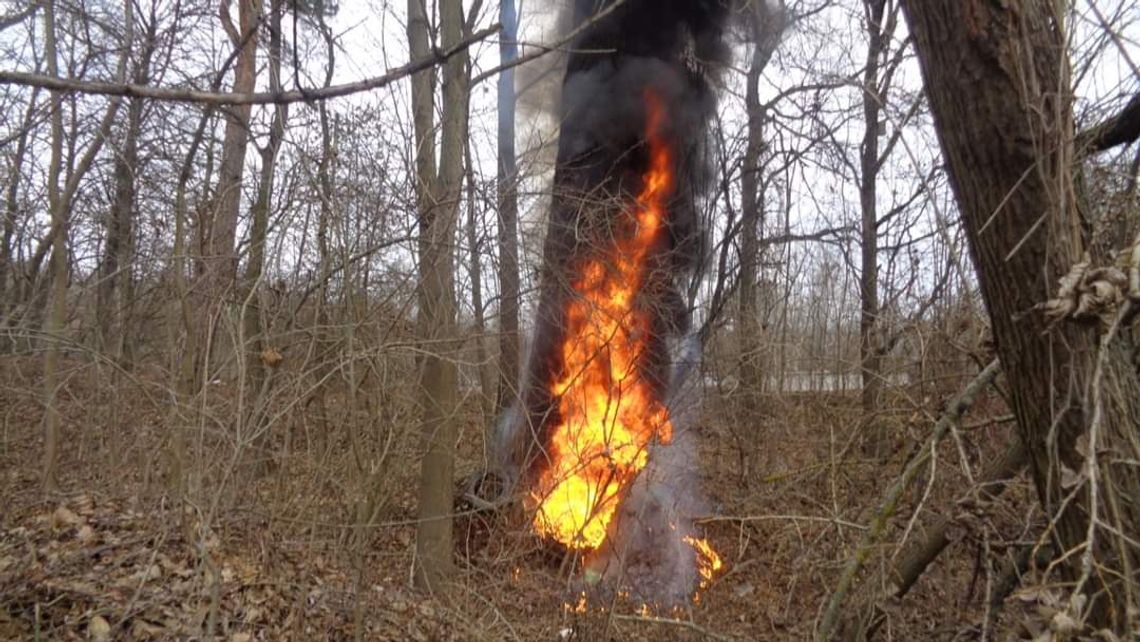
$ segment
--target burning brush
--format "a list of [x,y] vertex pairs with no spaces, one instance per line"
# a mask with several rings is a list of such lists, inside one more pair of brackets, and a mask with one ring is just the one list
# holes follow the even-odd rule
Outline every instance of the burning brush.
[[[703,147],[715,100],[705,69],[726,57],[722,35],[729,8],[715,0],[626,0],[584,29],[569,57],[563,88],[561,132],[537,318],[519,402],[501,421],[496,439],[501,474],[511,488],[524,492],[535,532],[583,555],[583,595],[625,595],[639,603],[667,609],[689,603],[721,567],[720,558],[696,530],[693,519],[706,511],[697,469],[695,367],[701,344],[689,331],[690,310],[680,290],[700,262],[700,237],[694,201],[704,181]],[[613,2],[577,1],[575,19],[581,25]]]

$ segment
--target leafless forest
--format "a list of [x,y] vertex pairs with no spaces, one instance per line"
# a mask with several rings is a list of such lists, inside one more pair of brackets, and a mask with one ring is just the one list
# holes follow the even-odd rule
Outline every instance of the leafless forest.
[[0,640],[1140,640],[1140,6],[1126,0],[168,0],[0,0]]

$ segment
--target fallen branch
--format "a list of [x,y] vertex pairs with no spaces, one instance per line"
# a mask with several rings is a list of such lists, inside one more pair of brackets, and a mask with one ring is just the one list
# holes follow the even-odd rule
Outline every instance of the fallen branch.
[[[954,521],[946,516],[937,516],[929,526],[926,537],[910,546],[907,551],[894,565],[888,575],[890,580],[886,594],[895,600],[903,598],[917,582],[933,562],[952,542],[950,531]],[[1009,482],[1021,472],[1027,461],[1027,452],[1020,439],[1016,439],[1002,456],[990,463],[983,472],[977,487],[980,502],[993,502],[1008,488]],[[877,603],[864,611],[872,620],[866,628],[866,638],[870,639],[885,620],[884,612]]]
[[932,455],[933,451],[954,425],[958,425],[977,397],[996,377],[1000,369],[996,358],[984,368],[948,406],[936,423],[929,442],[907,465],[902,474],[886,492],[878,510],[870,523],[853,555],[845,566],[837,586],[830,599],[819,629],[817,639],[830,640],[836,631],[841,607],[860,570],[871,555],[873,549],[882,536],[890,519],[896,511],[899,500]]
[[[896,563],[890,573],[894,597],[900,598],[906,595],[929,566],[951,541],[948,532],[954,521],[944,516],[939,516],[931,526],[925,539],[911,547],[909,551]],[[983,472],[978,488],[979,499],[983,502],[993,502],[1006,490],[1010,481],[1020,473],[1027,461],[1027,452],[1020,439],[1016,439],[1002,456],[991,463]]]

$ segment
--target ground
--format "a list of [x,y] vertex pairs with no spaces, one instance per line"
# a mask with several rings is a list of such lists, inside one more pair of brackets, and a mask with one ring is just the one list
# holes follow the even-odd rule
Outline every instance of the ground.
[[[852,554],[882,493],[929,430],[944,393],[928,391],[916,401],[897,400],[888,415],[899,446],[886,464],[864,458],[851,436],[860,416],[855,394],[764,396],[749,405],[709,389],[701,429],[705,484],[713,505],[702,526],[726,565],[688,613],[643,617],[633,604],[581,615],[563,607],[574,563],[527,531],[520,515],[479,513],[460,503],[456,526],[457,583],[448,601],[414,591],[409,578],[414,551],[415,480],[414,439],[396,443],[371,473],[352,477],[348,440],[296,421],[277,441],[281,454],[267,471],[226,481],[223,441],[214,440],[216,461],[198,461],[212,492],[187,491],[187,502],[172,502],[165,474],[163,405],[141,393],[112,392],[90,368],[77,365],[63,391],[66,443],[60,495],[40,492],[41,412],[36,396],[35,362],[12,363],[0,392],[0,497],[0,639],[122,640],[195,639],[250,640],[701,640],[809,640],[842,568]],[[956,528],[956,540],[903,601],[882,603],[888,618],[877,639],[912,640],[974,639],[985,624],[1007,638],[1018,632],[1010,623],[985,623],[983,613],[991,577],[977,552],[1016,541],[1031,499],[1026,486],[1019,482],[983,526]],[[923,474],[903,501],[882,546],[867,564],[871,573],[888,566],[901,538],[921,538],[930,512],[953,512],[967,485],[959,458],[964,454],[974,471],[1008,441],[1009,423],[981,421],[1003,414],[999,398],[984,399],[958,437],[942,445],[934,469]],[[484,416],[475,407],[465,419],[457,475],[467,474],[482,465]],[[375,516],[371,530],[347,527],[363,505]],[[846,600],[856,605],[878,586],[872,574]],[[361,500],[382,485],[379,502]],[[921,501],[924,512],[910,519]]]

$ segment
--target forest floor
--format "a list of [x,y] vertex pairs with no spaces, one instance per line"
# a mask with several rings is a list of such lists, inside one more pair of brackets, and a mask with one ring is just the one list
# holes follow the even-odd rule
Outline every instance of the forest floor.
[[[165,416],[160,405],[119,400],[112,411],[95,377],[73,376],[64,389],[63,493],[48,496],[39,490],[42,412],[36,396],[34,365],[20,364],[6,369],[0,399],[0,640],[220,639],[235,642],[254,640],[809,640],[838,578],[886,488],[930,430],[940,401],[937,395],[909,404],[901,401],[887,415],[900,445],[887,463],[865,459],[849,437],[860,419],[857,396],[840,394],[763,397],[750,413],[710,389],[700,430],[706,487],[713,509],[702,525],[726,566],[687,613],[642,617],[634,604],[581,615],[563,607],[573,566],[524,528],[518,515],[488,515],[462,509],[455,522],[458,574],[453,598],[446,603],[411,589],[410,568],[414,553],[416,462],[397,447],[385,473],[366,478],[386,488],[370,529],[352,529],[361,486],[329,472],[350,469],[343,441],[298,438],[270,472],[247,478],[236,476],[213,495],[200,493],[177,506],[170,501],[162,473]],[[995,549],[1021,536],[1032,495],[1022,481],[1006,493],[982,532],[965,528],[904,600],[883,604],[886,619],[878,640],[974,640],[982,626],[990,575],[979,563],[982,546]],[[967,485],[961,455],[975,472],[1006,443],[1011,425],[978,420],[1003,414],[997,397],[982,401],[956,443],[947,443],[902,502],[857,591],[846,598],[852,606],[882,583],[876,572],[888,566],[901,538],[920,539],[930,514],[952,514]],[[465,421],[457,475],[481,467],[484,418],[475,410]]]

